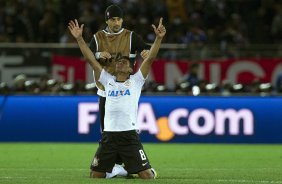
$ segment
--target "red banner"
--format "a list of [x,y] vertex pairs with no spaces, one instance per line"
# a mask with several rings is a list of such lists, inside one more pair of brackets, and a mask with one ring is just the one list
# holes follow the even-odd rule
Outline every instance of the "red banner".
[[[204,79],[210,82],[217,83],[217,84],[226,79],[233,83],[237,83],[250,84],[254,79],[258,79],[262,82],[274,82],[276,77],[278,73],[282,72],[282,58],[262,58],[258,59],[254,58],[247,58],[245,59],[237,59],[215,60],[204,60],[199,62],[199,69],[198,73],[200,79]],[[189,65],[192,63],[187,60],[182,60],[172,61],[164,59],[158,59],[153,63],[152,70],[152,74],[151,78],[157,82],[166,85],[170,87],[174,87],[176,82],[180,81],[183,75],[189,72]]]
[[73,83],[74,81],[79,80],[85,81],[86,79],[86,64],[87,64],[83,59],[76,57],[64,56],[54,55],[52,59],[52,74],[54,78],[59,80],[65,82]]
[[[274,83],[276,77],[282,70],[282,58],[248,58],[244,59],[236,59],[214,60],[204,60],[199,62],[199,69],[198,73],[200,79],[204,79],[210,82],[219,84],[222,81],[227,79],[232,83],[237,83],[250,84],[254,79],[258,79],[262,82],[270,82]],[[76,80],[81,80],[90,82],[93,81],[93,76],[91,70],[86,72],[86,66],[90,66],[82,59],[77,57],[59,56],[57,55],[53,57],[53,69],[52,67],[53,75],[56,79],[60,79],[65,82],[73,82]],[[164,84],[170,88],[175,87],[175,84],[180,81],[184,74],[188,73],[191,62],[187,60],[176,60],[158,59],[153,64],[149,80],[154,80],[160,84]]]
[[218,80],[223,81],[221,80],[227,79],[232,82],[237,83],[250,84],[254,79],[258,79],[262,82],[269,82],[273,81],[277,73],[282,72],[282,58],[262,58],[258,59],[254,58],[248,58],[246,59],[231,59],[220,61],[210,60],[206,60],[200,63],[204,64],[205,72],[205,80],[212,81],[217,78],[213,75],[218,75]]

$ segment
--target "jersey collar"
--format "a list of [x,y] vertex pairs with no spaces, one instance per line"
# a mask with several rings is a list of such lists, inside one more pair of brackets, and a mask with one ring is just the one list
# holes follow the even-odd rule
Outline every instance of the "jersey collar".
[[102,31],[104,32],[104,33],[108,35],[117,35],[123,32],[124,28],[122,28],[119,32],[115,33],[111,33],[108,31],[108,27]]

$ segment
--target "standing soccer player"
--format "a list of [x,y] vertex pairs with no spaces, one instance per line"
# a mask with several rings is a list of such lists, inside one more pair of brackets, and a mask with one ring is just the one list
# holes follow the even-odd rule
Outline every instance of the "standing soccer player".
[[[110,5],[105,12],[105,19],[107,26],[104,30],[99,31],[93,35],[93,37],[90,43],[90,48],[95,55],[96,58],[106,71],[110,73],[110,74],[114,74],[115,68],[115,57],[123,55],[128,55],[130,60],[130,65],[133,71],[134,66],[137,53],[145,49],[149,49],[151,47],[143,41],[139,35],[132,31],[126,29],[122,27],[124,14],[122,10],[119,6],[115,5]],[[99,105],[100,123],[101,131],[104,132],[104,119],[105,111],[106,93],[103,85],[94,77],[95,82],[98,89],[97,93],[99,96]],[[107,174],[107,177],[113,177],[117,175],[121,175],[122,176],[126,175],[126,172],[121,165],[122,161],[118,155],[116,162],[117,163],[113,169],[113,172]]]
[[[133,69],[137,53],[143,51],[141,50],[150,49],[150,46],[143,41],[139,35],[132,31],[126,29],[122,27],[123,21],[123,11],[118,5],[112,5],[106,8],[105,15],[105,19],[107,26],[104,30],[99,31],[93,35],[93,37],[90,43],[90,48],[95,55],[96,58],[106,71],[113,74],[115,70],[115,65],[114,58],[120,55],[128,55],[130,60],[130,65],[132,69]],[[101,131],[105,130],[104,129],[104,124],[105,102],[105,93],[104,86],[96,79],[95,81],[98,89],[97,93],[99,96],[99,105],[100,117]]]
[[144,84],[150,70],[152,63],[156,57],[160,47],[162,39],[166,32],[165,28],[162,23],[162,19],[161,17],[158,27],[152,26],[156,35],[156,38],[150,50],[148,57],[143,62],[140,68],[136,74],[131,75],[132,68],[130,66],[129,55],[121,55],[116,63],[115,76],[112,75],[103,69],[96,59],[91,50],[90,50],[82,37],[83,25],[79,26],[77,20],[69,22],[69,29],[76,40],[83,54],[95,72],[95,77],[105,88],[106,94],[105,117],[105,126],[99,146],[92,164],[92,177],[97,178],[106,178],[106,172],[110,172],[115,164],[116,158],[119,155],[122,159],[125,165],[126,170],[131,174],[138,173],[139,177],[143,179],[150,179],[155,178],[156,172],[151,167],[150,163],[141,143],[137,131],[137,115],[138,103],[141,93],[142,87]]

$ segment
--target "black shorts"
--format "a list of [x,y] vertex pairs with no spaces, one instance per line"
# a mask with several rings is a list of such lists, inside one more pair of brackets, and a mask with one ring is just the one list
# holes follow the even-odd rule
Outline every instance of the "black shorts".
[[149,160],[146,154],[140,141],[139,136],[135,130],[130,131],[118,132],[102,132],[102,138],[96,153],[92,161],[90,168],[91,170],[99,172],[111,172],[116,160],[117,156],[120,156],[122,160],[125,165],[125,169],[131,174],[134,174],[147,169],[150,169],[151,167]]
[[[102,133],[104,129],[104,123],[105,111],[105,107],[106,97],[103,97],[99,96],[99,110],[100,114],[99,112],[100,116],[100,129]],[[116,160],[116,163],[121,165],[122,163],[122,161],[120,157],[118,156]]]

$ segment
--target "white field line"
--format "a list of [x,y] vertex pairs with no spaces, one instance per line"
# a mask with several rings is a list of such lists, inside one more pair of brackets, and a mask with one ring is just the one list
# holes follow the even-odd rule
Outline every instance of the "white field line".
[[18,170],[23,171],[82,171],[89,170],[91,169],[83,168],[0,168],[0,171]]
[[277,181],[271,180],[243,180],[237,179],[239,180],[235,179],[217,179],[214,181],[220,182],[224,182],[231,183],[229,182],[238,183],[259,183],[274,184],[282,184],[282,181],[278,180]]
[[6,179],[7,180],[14,179],[50,179],[53,177],[38,177],[40,176],[34,177],[28,177],[14,176],[0,176],[0,180],[4,179],[2,180]]
[[252,170],[257,171],[274,170],[282,170],[282,166],[281,168],[279,167],[274,167],[272,168],[166,168],[166,170],[174,171],[185,170],[183,171],[188,170],[205,171],[227,171],[244,170],[248,170],[248,171]]
[[[213,179],[209,181],[212,181],[228,183],[232,182],[233,183],[254,183],[271,184],[282,184],[282,181],[278,180],[277,181],[271,180],[248,180],[232,179]],[[52,179],[52,177],[16,177],[6,176],[2,176],[1,178],[0,176],[0,180],[4,180],[4,179],[8,180],[19,179],[35,179],[33,178],[40,179]],[[207,179],[194,179],[198,181],[201,180],[209,180]],[[193,179],[189,179],[189,181],[193,181]]]
[[[181,170],[184,171],[188,170],[203,171],[226,171],[243,170],[248,170],[248,171],[252,170],[256,171],[275,170],[282,170],[282,168],[278,167],[268,168],[177,168],[173,167],[175,168],[166,168],[165,170],[173,171],[177,171]],[[45,171],[78,171],[91,170],[87,168],[0,168],[1,171],[10,170],[19,170],[34,171],[38,170]]]
[[[207,180],[215,181],[219,183],[249,183],[270,184],[282,184],[282,180],[259,180],[239,179],[215,179],[217,178],[209,179],[193,179],[191,178],[187,180],[204,180],[202,181]],[[0,171],[15,171],[13,170],[22,171],[87,171],[90,169],[84,168],[31,168],[0,168]],[[227,170],[225,171],[231,170],[229,171],[238,170],[250,170],[250,168],[245,168],[247,169],[241,168],[242,169],[228,168],[214,168],[210,169],[206,168],[166,168],[167,170],[176,171],[182,170],[183,171],[195,170],[198,171],[220,171]],[[31,179],[35,178],[40,179],[49,179],[53,177],[32,177],[10,176],[0,176],[0,180],[4,180],[23,179]],[[252,168],[252,170],[260,171],[281,169],[282,168]]]

